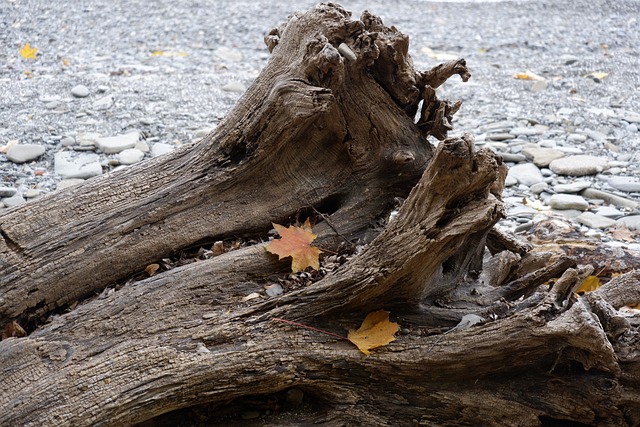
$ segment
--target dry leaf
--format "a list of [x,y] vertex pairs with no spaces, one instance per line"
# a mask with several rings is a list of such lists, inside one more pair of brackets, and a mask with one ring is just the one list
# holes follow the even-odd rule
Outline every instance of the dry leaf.
[[528,70],[523,73],[518,73],[513,76],[514,78],[519,79],[526,80],[545,81],[546,79],[541,76],[538,75],[529,70]]
[[585,280],[576,291],[577,293],[586,292],[590,292],[595,290],[602,286],[602,284],[600,280],[597,276],[588,276]]
[[368,314],[359,329],[355,331],[349,331],[347,339],[358,347],[360,351],[366,355],[370,354],[369,350],[386,345],[395,340],[394,334],[399,330],[399,324],[389,321],[389,312],[382,310]]
[[20,50],[20,54],[23,58],[28,59],[36,59],[37,49],[38,48],[31,48],[30,43],[26,43]]
[[151,54],[153,56],[174,57],[184,57],[188,56],[188,53],[184,52],[176,51],[167,51],[155,50],[157,51],[152,51]]
[[19,140],[15,139],[13,140],[9,140],[4,146],[0,147],[0,153],[7,153],[11,147],[18,144]]
[[156,273],[160,266],[159,264],[154,263],[149,265],[145,268],[145,271],[150,277],[154,275]]
[[634,233],[625,226],[623,225],[617,227],[612,230],[611,235],[613,239],[620,241],[635,242]]
[[22,337],[26,336],[26,332],[16,321],[12,321],[12,322],[5,325],[2,332],[2,340],[12,337]]
[[292,257],[292,272],[298,272],[310,267],[317,270],[319,267],[319,257],[321,250],[309,244],[317,237],[313,232],[308,218],[302,227],[291,226],[287,227],[274,223],[273,226],[281,237],[280,239],[274,239],[270,244],[266,246],[266,250],[274,254],[278,255],[280,260],[287,257]]

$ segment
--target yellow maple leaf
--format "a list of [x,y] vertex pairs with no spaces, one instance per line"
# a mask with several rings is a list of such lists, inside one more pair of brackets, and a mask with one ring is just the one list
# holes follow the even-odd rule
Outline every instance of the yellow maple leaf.
[[386,345],[395,340],[395,334],[399,329],[399,324],[389,321],[389,312],[382,310],[369,313],[358,330],[348,332],[347,339],[357,346],[361,352],[366,355],[370,354],[369,350]]
[[272,225],[281,237],[280,239],[275,239],[265,248],[269,252],[278,255],[280,260],[287,257],[292,257],[292,272],[298,272],[310,267],[317,270],[319,267],[319,261],[320,249],[316,247],[311,246],[311,242],[317,237],[312,231],[309,219],[308,218],[301,228],[296,226],[286,227],[273,223]]
[[28,59],[36,59],[37,49],[38,48],[32,48],[30,44],[31,43],[26,43],[20,50],[20,54],[23,58]]
[[577,293],[586,292],[590,292],[595,290],[602,286],[602,284],[600,280],[597,276],[588,276],[576,291]]
[[545,78],[536,74],[529,70],[527,70],[523,73],[516,73],[513,77],[517,79],[527,80],[544,81],[545,81]]

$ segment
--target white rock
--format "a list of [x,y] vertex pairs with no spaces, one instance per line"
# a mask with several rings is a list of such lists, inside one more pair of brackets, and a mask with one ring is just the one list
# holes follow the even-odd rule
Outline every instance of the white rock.
[[25,191],[24,196],[25,198],[30,199],[38,197],[40,195],[40,191],[37,189],[30,188]]
[[164,154],[168,153],[174,150],[174,146],[169,144],[161,143],[155,143],[151,148],[151,156],[154,157]]
[[608,184],[617,189],[624,192],[640,192],[640,181],[638,178],[627,176],[613,176],[607,180]]
[[82,179],[74,178],[72,178],[68,179],[64,179],[57,183],[56,190],[58,190],[71,187],[82,183],[86,180]]
[[552,209],[564,210],[573,209],[582,211],[587,210],[589,206],[587,201],[583,197],[575,195],[563,194],[554,194],[550,199],[549,204]]
[[508,176],[516,179],[520,183],[525,185],[530,186],[543,181],[543,177],[538,167],[533,164],[529,163],[523,164],[518,164],[510,168],[508,172]]
[[592,228],[605,229],[613,226],[617,223],[615,220],[589,212],[584,212],[575,219],[582,224]]
[[113,99],[112,95],[109,94],[93,102],[92,107],[97,110],[104,110],[110,108],[113,103]]
[[122,151],[130,148],[134,148],[139,139],[139,131],[134,131],[126,134],[116,136],[99,138],[97,139],[96,143],[98,147],[103,153],[107,154],[118,153]]
[[83,98],[88,96],[89,94],[89,90],[86,86],[82,85],[76,85],[71,89],[71,93],[74,97],[79,98]]
[[3,197],[2,202],[7,208],[12,207],[20,205],[25,203],[26,202],[20,194],[16,194],[13,196],[8,198],[4,198]]
[[79,178],[84,179],[103,174],[102,173],[102,168],[100,164],[98,155],[93,153],[77,153],[66,151],[61,151],[55,154],[55,173],[63,178]]
[[547,167],[554,160],[561,158],[565,156],[564,152],[556,149],[550,148],[543,148],[535,146],[525,147],[523,153],[527,158],[531,159],[534,164],[539,167]]
[[554,191],[558,193],[577,193],[591,187],[591,182],[587,181],[576,181],[571,183],[565,184],[558,184],[554,186]]
[[631,215],[618,219],[615,224],[621,224],[625,226],[631,230],[640,230],[640,215]]
[[227,84],[223,86],[222,85],[222,90],[229,92],[243,93],[246,89],[244,85],[242,83],[238,82],[231,82]]
[[7,159],[15,163],[23,163],[31,161],[36,159],[45,153],[45,147],[40,145],[34,144],[16,144],[11,147],[6,154]]
[[140,162],[144,157],[144,153],[140,150],[133,148],[127,149],[119,153],[118,159],[122,165],[128,165]]
[[243,58],[242,52],[236,49],[229,48],[224,46],[220,47],[213,52],[219,59],[231,61],[241,61]]
[[597,215],[598,215],[610,218],[618,218],[624,215],[623,213],[614,207],[608,206],[601,206],[603,207],[599,207],[596,211]]
[[588,155],[575,155],[554,160],[549,164],[549,168],[555,173],[559,175],[576,176],[594,175],[603,171],[608,167],[608,160],[607,158]]

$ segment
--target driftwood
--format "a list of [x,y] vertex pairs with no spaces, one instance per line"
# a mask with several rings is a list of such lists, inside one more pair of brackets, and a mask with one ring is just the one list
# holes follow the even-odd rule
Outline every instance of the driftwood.
[[[260,407],[258,425],[298,425],[308,423],[386,425],[556,425],[559,420],[614,426],[640,424],[638,317],[626,316],[623,307],[640,303],[640,273],[632,272],[615,278],[597,291],[579,297],[574,291],[594,269],[563,255],[531,251],[530,245],[492,228],[505,213],[501,197],[507,167],[489,150],[474,151],[471,135],[445,139],[458,105],[437,99],[435,89],[452,76],[470,77],[463,60],[446,63],[427,72],[415,71],[408,54],[408,38],[366,11],[358,21],[338,5],[329,4],[295,15],[264,39],[273,55],[262,74],[211,136],[175,153],[17,207],[0,216],[0,321],[27,325],[27,337],[8,337],[0,343],[0,425],[171,425],[171,412],[188,409],[222,425],[249,424],[227,408]],[[136,282],[122,282],[154,261],[183,248],[238,236],[265,236],[272,224],[315,215],[319,245],[330,250],[358,241],[366,247],[320,280],[279,296],[244,300],[287,269],[259,243],[176,268]],[[403,328],[397,340],[365,357],[350,343],[273,319],[287,319],[340,334],[357,327],[366,314],[384,307]],[[397,198],[406,198],[397,215],[381,232],[370,225],[388,214]],[[433,150],[427,136],[444,140]],[[286,409],[291,416],[266,416]]]

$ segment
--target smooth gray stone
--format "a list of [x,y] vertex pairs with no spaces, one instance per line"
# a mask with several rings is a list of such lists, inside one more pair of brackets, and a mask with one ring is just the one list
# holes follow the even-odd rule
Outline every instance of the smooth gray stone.
[[534,164],[539,167],[547,167],[553,161],[560,158],[565,157],[565,153],[559,150],[551,148],[530,147],[526,147],[523,151],[523,153],[527,158],[531,159]]
[[93,153],[75,153],[67,151],[61,151],[55,154],[55,173],[63,178],[79,178],[84,179],[103,174],[102,173],[102,168],[100,164],[98,155]]
[[616,223],[616,221],[612,219],[597,215],[591,212],[584,212],[576,218],[576,221],[591,228],[604,229],[614,226]]
[[584,197],[590,199],[599,199],[603,200],[609,204],[614,205],[618,207],[624,207],[628,208],[633,209],[637,208],[640,204],[638,202],[603,191],[589,188],[582,191],[581,194]]
[[14,196],[8,198],[4,198],[3,197],[2,202],[7,208],[21,205],[27,202],[25,200],[20,194],[15,194]]
[[523,164],[519,164],[511,167],[508,172],[508,176],[517,179],[519,183],[530,186],[543,181],[543,177],[538,167],[533,164],[529,163],[525,163]]
[[35,144],[16,144],[10,148],[6,154],[7,159],[15,163],[25,163],[36,159],[44,154],[46,150],[44,146]]
[[608,184],[618,190],[625,192],[640,192],[640,179],[635,177],[625,176],[614,176],[607,179]]
[[151,148],[151,156],[154,157],[168,153],[174,150],[174,146],[169,144],[161,143],[155,143]]
[[140,136],[138,131],[134,131],[126,134],[116,136],[99,138],[96,141],[96,145],[103,153],[108,154],[118,153],[127,149],[134,148],[139,139]]
[[631,230],[640,230],[640,215],[631,215],[629,216],[623,217],[616,220],[616,224],[622,224],[624,225]]
[[140,162],[144,157],[144,152],[134,148],[124,150],[118,154],[118,159],[122,165],[127,165],[134,164]]
[[608,167],[608,158],[586,155],[575,155],[554,160],[549,164],[549,168],[555,173],[560,175],[577,176],[594,175],[603,171]]
[[80,84],[75,86],[71,89],[71,93],[74,97],[79,98],[83,98],[88,96],[89,94],[89,89],[85,86]]
[[624,213],[613,207],[609,206],[602,206],[597,209],[595,213],[598,215],[614,219],[616,219],[624,215]]
[[11,197],[15,195],[17,191],[15,188],[11,187],[0,187],[0,198],[2,198]]
[[553,187],[554,191],[558,193],[577,193],[591,187],[592,183],[588,181],[577,181],[572,183],[564,184],[558,184]]
[[583,197],[575,195],[565,194],[554,194],[550,199],[549,204],[552,209],[564,210],[571,209],[579,210],[583,211],[589,208],[589,204]]

